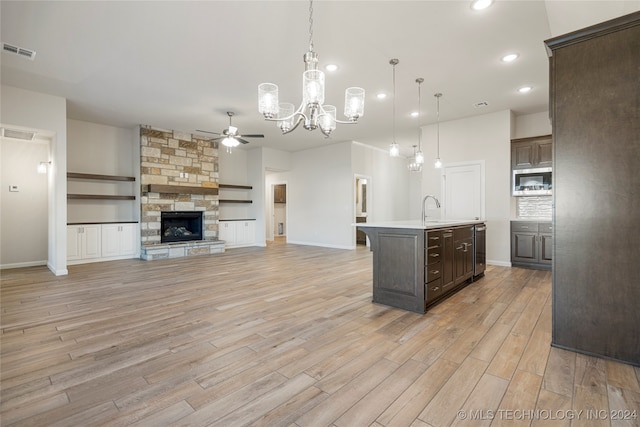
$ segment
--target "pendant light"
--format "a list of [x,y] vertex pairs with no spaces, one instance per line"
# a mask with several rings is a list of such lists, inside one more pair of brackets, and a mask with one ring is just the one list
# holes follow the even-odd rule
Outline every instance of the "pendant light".
[[422,163],[418,163],[417,158],[418,158],[417,154],[416,149],[417,146],[414,143],[413,148],[413,157],[411,157],[407,166],[409,171],[412,172],[421,172],[422,170]]
[[436,97],[437,103],[437,151],[436,155],[435,164],[434,163],[435,168],[441,168],[442,166],[442,162],[440,158],[439,143],[439,129],[440,113],[440,109],[439,105],[440,97],[442,97],[442,93],[437,93],[433,95]]
[[[415,163],[422,165],[424,162],[424,157],[423,153],[421,149],[421,139],[422,133],[419,125],[418,130],[419,134],[418,135],[418,150],[414,153],[414,157]],[[418,83],[418,118],[420,121],[421,113],[421,85],[425,80],[422,78],[417,78],[415,83]],[[414,150],[415,152],[415,147]]]
[[395,68],[399,61],[398,59],[392,59],[388,62],[392,65],[393,69],[393,110],[392,114],[393,126],[393,140],[390,146],[390,156],[394,157],[398,157],[400,153],[399,150],[399,146],[396,141],[395,137],[396,131],[395,133],[396,121],[395,115],[396,103],[396,99]]

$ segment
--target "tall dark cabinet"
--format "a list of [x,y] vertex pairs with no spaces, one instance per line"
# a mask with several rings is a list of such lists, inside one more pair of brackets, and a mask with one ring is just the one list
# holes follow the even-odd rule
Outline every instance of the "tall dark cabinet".
[[559,37],[545,41],[550,57],[550,110],[553,132],[554,209],[553,272],[553,346],[613,359],[640,366],[640,11],[619,18]]

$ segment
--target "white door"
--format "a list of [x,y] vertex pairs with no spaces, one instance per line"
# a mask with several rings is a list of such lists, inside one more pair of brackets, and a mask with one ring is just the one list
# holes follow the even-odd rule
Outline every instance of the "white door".
[[452,165],[443,168],[442,193],[444,196],[443,204],[444,208],[444,218],[453,220],[458,219],[484,219],[485,206],[484,165],[483,161]]

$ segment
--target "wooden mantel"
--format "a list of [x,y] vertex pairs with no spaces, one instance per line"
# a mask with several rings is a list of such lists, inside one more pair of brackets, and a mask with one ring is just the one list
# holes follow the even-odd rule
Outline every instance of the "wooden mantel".
[[154,184],[148,184],[142,186],[142,192],[147,193],[151,192],[156,193],[181,194],[188,194],[211,195],[218,195],[218,187],[207,187],[185,186],[172,185]]

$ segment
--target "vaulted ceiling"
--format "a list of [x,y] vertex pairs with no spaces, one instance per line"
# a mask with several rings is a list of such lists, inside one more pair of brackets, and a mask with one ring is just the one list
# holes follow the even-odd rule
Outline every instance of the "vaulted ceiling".
[[[543,40],[639,10],[640,1],[497,1],[485,11],[472,11],[469,1],[314,1],[313,6],[313,42],[322,66],[335,62],[339,70],[326,73],[326,102],[336,105],[341,119],[345,88],[356,85],[366,89],[365,113],[358,125],[339,125],[328,141],[320,132],[301,129],[282,136],[274,123],[264,121],[257,110],[257,84],[268,81],[280,85],[280,100],[300,104],[303,57],[309,46],[309,1],[43,1],[1,1],[1,41],[37,52],[33,61],[2,52],[2,84],[67,98],[68,118],[124,127],[143,124],[189,132],[201,129],[219,132],[228,126],[227,110],[235,112],[234,123],[241,133],[265,133],[265,139],[253,139],[246,149],[262,146],[294,151],[348,139],[386,148],[393,138],[392,96],[380,101],[375,94],[382,92],[392,95],[391,57],[400,59],[396,69],[396,139],[407,156],[417,139],[419,126],[436,122],[434,92],[442,92],[440,115],[443,121],[509,109],[517,115],[546,111],[548,107],[548,60]],[[414,119],[409,113],[418,109],[417,77],[422,77],[422,116]],[[512,63],[502,63],[500,57],[513,51],[521,56]],[[516,92],[524,84],[533,88],[527,95]],[[489,104],[478,109],[477,103]]]

